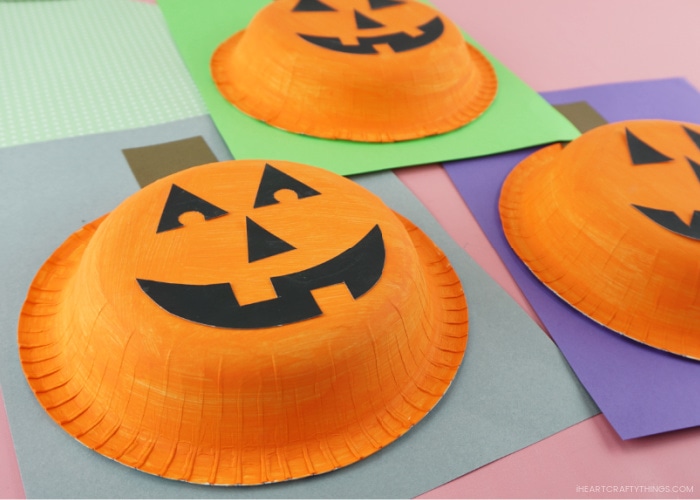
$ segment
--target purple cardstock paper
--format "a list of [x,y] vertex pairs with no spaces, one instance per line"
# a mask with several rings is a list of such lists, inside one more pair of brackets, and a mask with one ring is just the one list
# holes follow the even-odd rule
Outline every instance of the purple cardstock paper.
[[[516,152],[469,160],[446,163],[445,169],[503,261],[581,381],[619,435],[625,440],[700,425],[700,362],[665,353],[628,339],[596,323],[567,304],[542,284],[516,256],[505,239],[498,212],[498,200],[502,183],[510,171],[537,147]],[[543,93],[544,97],[553,105],[585,101],[609,122],[636,119],[656,118],[700,123],[700,94],[683,79],[660,80],[614,84]]]

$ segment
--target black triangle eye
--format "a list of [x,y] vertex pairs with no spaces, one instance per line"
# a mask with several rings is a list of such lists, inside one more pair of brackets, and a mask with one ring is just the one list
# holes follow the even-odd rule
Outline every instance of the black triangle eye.
[[294,8],[292,12],[302,12],[325,11],[335,11],[335,9],[322,2],[319,0],[300,0]]
[[178,228],[184,226],[178,219],[183,214],[189,212],[197,212],[203,215],[205,220],[209,220],[215,218],[228,214],[228,212],[173,184],[162,213],[156,233],[160,233],[166,231]]
[[401,0],[369,0],[371,10],[374,10],[394,6],[399,5],[405,2]]
[[699,150],[700,148],[700,133],[686,127],[683,127],[685,131],[698,148]]
[[279,203],[274,196],[277,191],[284,190],[290,190],[296,193],[298,199],[319,195],[319,192],[303,183],[284,173],[268,164],[266,164],[263,173],[254,204],[254,209]]
[[633,165],[641,165],[666,162],[673,159],[661,153],[637,137],[628,130],[630,129],[626,129],[626,135],[628,147]]

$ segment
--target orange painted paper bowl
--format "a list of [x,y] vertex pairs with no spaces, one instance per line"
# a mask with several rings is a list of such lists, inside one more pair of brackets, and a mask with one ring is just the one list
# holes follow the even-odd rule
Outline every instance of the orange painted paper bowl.
[[435,406],[454,378],[466,350],[468,319],[466,302],[458,277],[441,251],[412,223],[387,208],[379,198],[353,182],[328,171],[288,162],[248,160],[217,163],[189,169],[154,182],[123,202],[115,211],[75,232],[43,265],[32,284],[19,321],[19,355],[28,382],[45,411],[68,433],[93,450],[129,466],[166,478],[216,485],[252,485],[305,477],[343,467],[370,455],[403,435]]
[[592,130],[565,146],[552,145],[535,153],[516,166],[503,184],[499,207],[505,235],[515,252],[541,281],[572,306],[601,324],[632,339],[656,348],[690,358],[700,359],[700,125],[659,120],[640,120],[610,124]]
[[447,132],[463,126],[479,117],[493,101],[497,88],[496,75],[489,61],[475,48],[465,42],[458,28],[446,17],[428,5],[412,0],[370,0],[351,3],[346,0],[276,0],[258,12],[246,29],[237,33],[220,45],[211,59],[212,76],[223,97],[248,115],[281,129],[322,138],[370,142],[388,142],[415,139]]

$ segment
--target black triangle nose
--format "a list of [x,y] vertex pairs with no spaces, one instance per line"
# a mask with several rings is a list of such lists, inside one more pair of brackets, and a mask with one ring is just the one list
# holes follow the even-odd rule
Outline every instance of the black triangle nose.
[[700,164],[691,159],[687,157],[686,157],[695,174],[699,181],[700,181]]
[[403,0],[369,0],[371,10],[375,10],[398,5],[405,3]]
[[256,223],[249,218],[246,218],[247,228],[248,256],[248,260],[250,263],[289,251],[295,249],[295,247],[273,234]]
[[380,28],[385,26],[385,25],[366,16],[355,10],[354,12],[356,25],[358,29],[363,29]]

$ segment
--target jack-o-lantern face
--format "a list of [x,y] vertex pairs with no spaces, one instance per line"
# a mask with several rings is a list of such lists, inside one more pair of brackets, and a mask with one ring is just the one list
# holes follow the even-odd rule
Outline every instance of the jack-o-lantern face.
[[[261,328],[285,325],[315,317],[323,313],[310,292],[330,285],[345,284],[355,300],[365,294],[380,278],[384,267],[385,251],[381,229],[375,224],[360,240],[351,247],[326,261],[309,268],[270,278],[277,297],[241,306],[230,283],[196,284],[165,282],[139,278],[138,283],[146,294],[162,308],[181,318],[211,326],[230,328]],[[225,210],[173,184],[158,225],[157,233],[174,230],[186,230],[179,218],[185,214],[199,214],[205,221],[233,215]],[[275,193],[283,190],[292,193],[299,200],[323,194],[266,163],[252,210],[278,205]],[[296,250],[294,246],[245,216],[248,264]],[[305,245],[307,237],[295,245]]]
[[244,30],[235,34],[218,47],[211,60],[212,76],[222,96],[243,112],[276,127],[302,134],[326,138],[373,142],[389,142],[419,138],[456,129],[475,119],[486,110],[495,96],[497,85],[496,76],[490,63],[479,51],[467,44],[457,26],[430,5],[414,0],[275,0],[259,11]]
[[659,120],[641,120],[606,125],[589,131],[563,148],[557,144],[539,151],[516,167],[504,184],[500,201],[501,218],[510,244],[537,277],[573,306],[600,323],[639,341],[664,350],[700,359],[700,281],[700,126],[691,124]]
[[[642,166],[657,166],[657,173],[653,174],[658,176],[662,185],[668,182],[668,168],[676,168],[692,172],[696,180],[700,183],[700,163],[689,156],[682,157],[680,163],[686,165],[676,165],[674,160],[671,156],[667,156],[662,152],[664,147],[671,141],[665,141],[657,146],[660,150],[648,144],[627,129],[626,134],[628,147],[633,165]],[[689,207],[693,216],[687,223],[673,210],[654,208],[633,203],[633,206],[650,219],[664,228],[673,232],[700,241],[700,211],[694,207],[700,207],[700,200],[694,200]],[[693,152],[700,162],[700,133],[684,126],[682,128],[698,150]],[[669,144],[670,154],[674,155],[680,153],[674,144]],[[679,129],[676,134],[671,134],[666,137],[676,141],[675,137],[680,131]],[[693,179],[688,178],[688,183],[693,184]],[[669,192],[676,192],[676,189],[669,189]]]
[[109,458],[159,476],[198,483],[232,485],[272,483],[331,471],[365,458],[403,435],[434,407],[455,376],[466,348],[468,313],[459,278],[444,255],[416,226],[391,210],[378,197],[354,182],[329,171],[285,161],[244,160],[209,164],[181,171],[153,182],[120,204],[113,212],[75,232],[52,256],[35,277],[19,322],[20,357],[28,380],[42,406],[70,435]]
[[[316,16],[318,28],[330,33],[335,29],[337,34],[333,36],[325,36],[303,33],[297,33],[301,38],[317,46],[335,51],[356,54],[378,54],[377,46],[386,45],[395,52],[402,52],[420,48],[437,40],[444,33],[444,25],[440,16],[435,16],[416,26],[408,26],[408,30],[412,32],[417,30],[421,33],[414,36],[405,31],[396,31],[384,33],[388,26],[378,20],[382,13],[374,15],[374,11],[403,6],[404,1],[396,0],[367,0],[367,8],[372,14],[368,14],[356,9],[348,9],[347,1],[343,6],[343,11],[337,14],[345,19],[332,20],[330,15]],[[321,0],[299,0],[293,11],[298,12],[337,12],[337,10]],[[401,13],[390,13],[390,20],[397,24],[407,18],[414,18],[415,14],[408,13],[402,18]],[[357,31],[356,42],[345,43],[342,38],[348,38],[345,33],[352,33],[352,22]],[[372,35],[359,34],[373,31]]]

